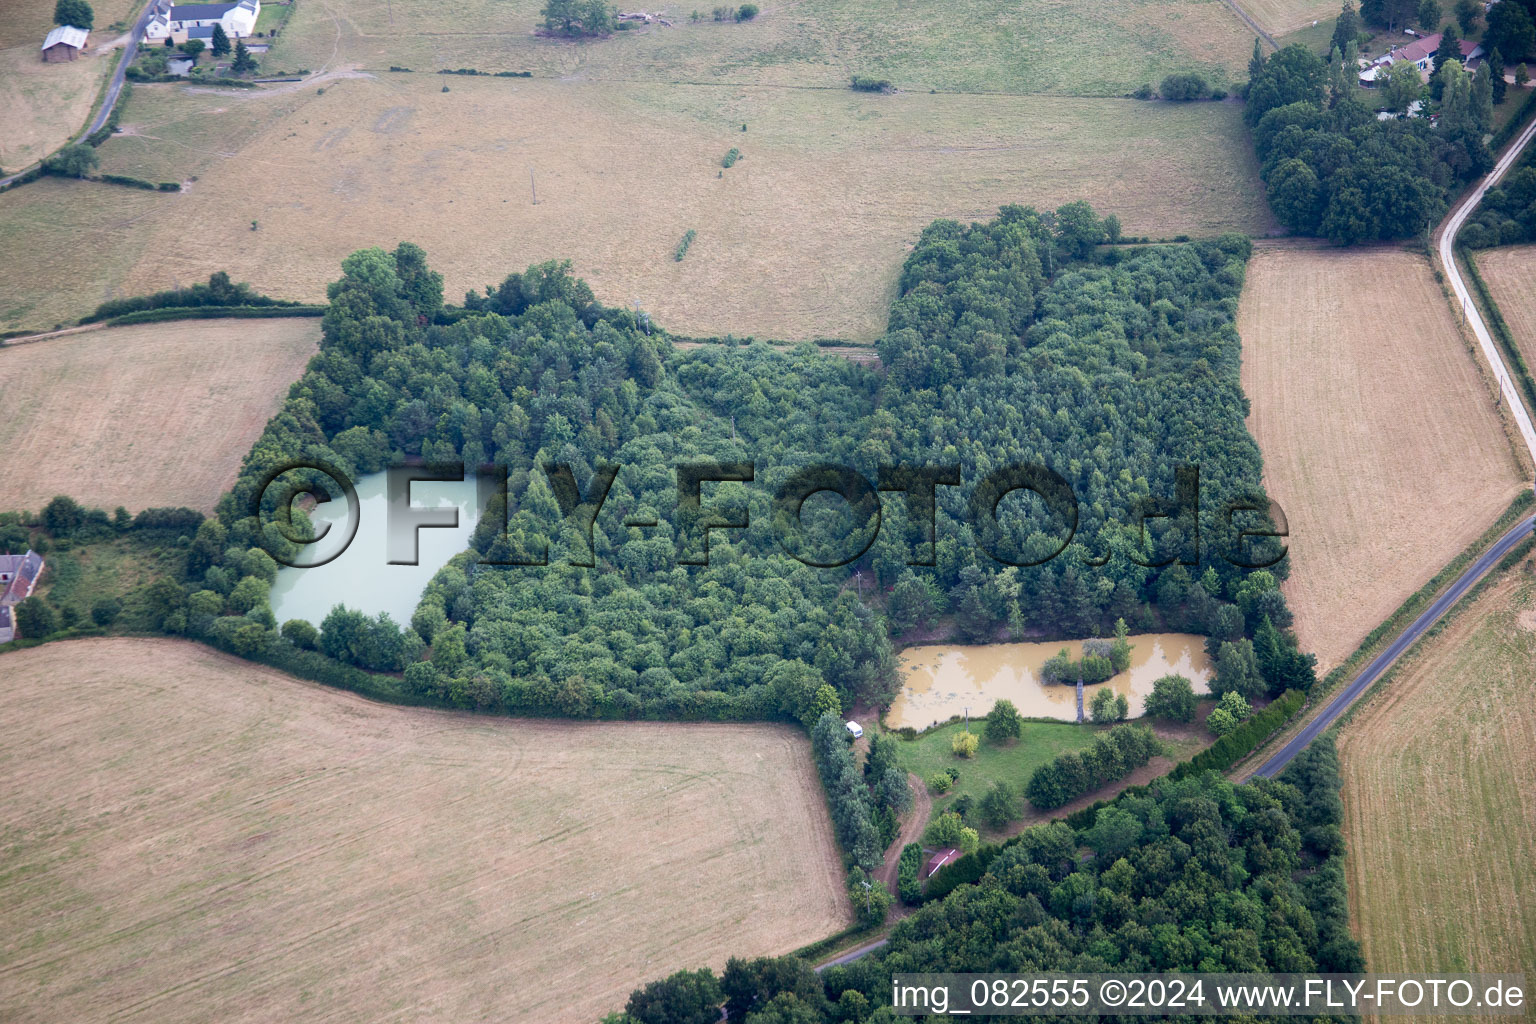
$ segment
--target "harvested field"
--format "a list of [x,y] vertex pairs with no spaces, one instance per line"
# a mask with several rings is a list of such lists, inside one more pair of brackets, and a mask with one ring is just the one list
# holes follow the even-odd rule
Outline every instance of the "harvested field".
[[117,54],[94,55],[88,49],[72,62],[44,63],[40,58],[41,38],[0,51],[0,169],[18,170],[52,154],[85,127],[102,85],[116,63]]
[[780,954],[844,926],[847,912],[839,862],[804,736],[776,726],[525,721],[381,706],[178,641],[113,639],[59,643],[4,656],[8,712],[0,724],[0,807],[8,869],[0,882],[0,995],[11,1021],[78,1020],[135,1015],[152,1021],[445,1020],[590,1021],[619,1006],[636,983],[701,963],[721,969],[725,954]]
[[241,461],[317,348],[320,322],[315,318],[179,321],[87,331],[0,349],[0,394],[6,395],[7,415],[0,422],[0,509],[38,509],[55,495],[68,494],[84,504],[108,509],[183,506],[209,511],[234,479]]
[[[198,179],[185,194],[150,197],[166,204],[142,231],[146,242],[133,269],[117,285],[127,293],[151,291],[222,269],[276,297],[318,300],[348,251],[408,239],[425,247],[454,299],[538,260],[568,257],[609,304],[639,303],[669,330],[697,336],[732,334],[796,340],[875,337],[883,328],[901,262],[918,232],[935,217],[986,218],[1011,201],[1049,208],[1080,197],[1119,215],[1128,234],[1204,234],[1227,230],[1261,234],[1272,226],[1236,105],[998,96],[909,95],[872,97],[847,92],[683,86],[618,86],[514,80],[390,75],[328,82],[324,92],[240,95],[159,86],[137,90],[122,119],[143,135],[114,138],[101,148],[105,167],[162,180]],[[0,292],[44,296],[52,286],[23,267],[0,268]],[[684,262],[671,258],[679,236],[691,226],[698,234]],[[725,171],[719,159],[733,146],[744,156]],[[35,245],[64,245],[39,231]],[[530,168],[540,201],[531,203]]]
[[1536,245],[1526,245],[1479,250],[1473,258],[1509,327],[1512,336],[1528,366],[1536,366]]
[[1456,613],[1449,628],[1423,645],[1343,728],[1340,741],[1350,910],[1372,971],[1387,973],[1451,971],[1530,972],[1536,967],[1536,837],[1536,712],[1529,685],[1536,660],[1536,635],[1521,621],[1536,609],[1536,583],[1524,565],[1500,579],[1473,604]]
[[0,251],[9,257],[0,261],[0,329],[44,330],[69,323],[93,310],[102,300],[122,296],[121,284],[129,270],[146,255],[149,218],[167,207],[173,196],[97,183],[49,177],[0,194]]
[[1340,10],[1340,4],[1329,0],[1236,0],[1237,4],[1264,29],[1272,35],[1280,36],[1295,32],[1311,25],[1313,21],[1326,22],[1336,20]]
[[1238,320],[1244,343],[1243,385],[1253,407],[1248,422],[1265,458],[1264,485],[1289,519],[1291,575],[1284,585],[1303,648],[1316,653],[1324,671],[1351,653],[1368,633],[1494,521],[1521,488],[1524,475],[1512,452],[1492,393],[1475,364],[1425,258],[1402,249],[1379,248],[1344,251],[1277,245],[1260,247],[1250,265]]
[[576,42],[536,35],[544,0],[467,0],[448,9],[427,0],[327,0],[325,4],[299,3],[265,63],[274,69],[407,66],[420,73],[468,67],[487,72],[509,71],[592,82],[706,83],[847,89],[853,73],[887,78],[904,90],[1120,96],[1174,71],[1197,71],[1223,85],[1241,77],[1251,50],[1252,34],[1220,0],[1034,0],[1026,5],[998,0],[911,0],[897,9],[874,0],[799,0],[787,5],[764,5],[760,16],[747,23],[714,22],[708,7],[697,24],[689,20],[690,8],[666,7],[672,26],[641,25],[605,39]]

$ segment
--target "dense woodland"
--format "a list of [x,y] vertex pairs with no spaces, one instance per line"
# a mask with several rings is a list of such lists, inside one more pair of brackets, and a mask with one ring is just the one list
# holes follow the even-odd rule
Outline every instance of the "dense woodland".
[[1497,186],[1488,190],[1474,215],[1464,226],[1458,237],[1459,243],[1472,249],[1536,241],[1536,149],[1527,152],[1518,165]]
[[[311,647],[365,668],[400,672],[417,698],[479,708],[584,717],[787,718],[813,723],[824,684],[842,709],[859,700],[885,705],[896,690],[892,635],[950,620],[966,638],[1106,635],[1121,617],[1135,629],[1172,626],[1210,634],[1213,654],[1270,626],[1283,641],[1260,685],[1273,692],[1311,680],[1311,661],[1296,653],[1278,583],[1286,564],[1252,573],[1231,563],[1273,560],[1272,540],[1237,538],[1268,523],[1257,447],[1245,428],[1234,317],[1250,243],[1237,235],[1177,246],[1099,249],[1118,227],[1077,203],[1050,214],[1009,206],[990,224],[933,223],[905,265],[878,372],[802,347],[787,353],[756,343],[676,350],[635,313],[604,308],[560,263],[537,266],[448,308],[419,248],[355,252],[330,290],[321,350],[247,459],[237,484],[190,544],[185,628],[247,653],[278,642]],[[409,626],[337,611],[320,631],[290,623],[279,636],[259,590],[271,567],[252,548],[282,549],[275,512],[262,527],[248,512],[263,479],[297,459],[320,460],[357,475],[405,458],[508,466],[507,531],[495,504],[466,552],[435,576]],[[774,494],[794,470],[821,463],[851,466],[873,483],[884,465],[956,468],[962,486],[938,486],[935,542],[907,521],[903,495],[886,494],[877,539],[849,565],[819,569],[784,554],[784,537],[811,563],[853,558],[873,533],[872,506],[821,493],[804,502],[798,533],[776,529]],[[977,482],[1000,467],[1035,462],[1051,468],[1076,494],[1076,516],[1020,490],[998,503],[998,528],[980,536],[970,528]],[[679,509],[677,466],[702,461],[751,463],[755,480],[705,485],[702,513],[746,512],[750,528],[710,532],[707,558]],[[602,466],[618,467],[589,537],[561,517],[592,490]],[[570,465],[577,494],[552,486],[546,463]],[[291,490],[286,478],[265,492],[269,514]],[[655,519],[655,528],[624,527],[625,519]]]
[[1060,821],[1027,829],[995,856],[977,885],[963,885],[896,924],[887,946],[851,964],[817,973],[798,958],[730,960],[719,980],[706,970],[682,972],[635,991],[624,1013],[609,1015],[608,1024],[676,1024],[717,1020],[722,1002],[731,1021],[752,1024],[864,1023],[900,1020],[890,1009],[890,976],[900,972],[1356,972],[1364,970],[1363,955],[1348,929],[1337,758],[1331,740],[1322,739],[1301,754],[1280,778],[1235,785],[1213,772],[1156,781],[1144,793],[1122,797],[1079,826]]
[[1449,56],[1437,55],[1429,92],[1438,102],[1439,121],[1433,127],[1426,116],[1379,121],[1361,99],[1354,81],[1357,52],[1352,42],[1342,54],[1336,46],[1328,62],[1303,45],[1290,45],[1265,58],[1255,46],[1245,111],[1273,213],[1292,232],[1325,237],[1341,244],[1416,237],[1444,214],[1450,189],[1488,171],[1493,161],[1484,140],[1492,118],[1493,92],[1486,62],[1475,77]]

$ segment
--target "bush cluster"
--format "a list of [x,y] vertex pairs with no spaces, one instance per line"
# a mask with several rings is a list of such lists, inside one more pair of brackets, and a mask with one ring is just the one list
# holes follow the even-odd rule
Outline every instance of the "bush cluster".
[[1082,751],[1070,751],[1037,768],[1027,783],[1026,794],[1032,806],[1044,810],[1057,808],[1081,795],[1125,776],[1148,762],[1160,749],[1159,742],[1148,727],[1128,724],[1117,726],[1095,737],[1094,744]]

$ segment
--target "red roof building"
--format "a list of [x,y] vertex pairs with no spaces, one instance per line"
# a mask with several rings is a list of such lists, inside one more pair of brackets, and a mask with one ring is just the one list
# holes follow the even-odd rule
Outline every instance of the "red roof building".
[[936,852],[928,862],[924,877],[930,877],[940,868],[946,864],[958,859],[963,855],[958,849],[950,848]]

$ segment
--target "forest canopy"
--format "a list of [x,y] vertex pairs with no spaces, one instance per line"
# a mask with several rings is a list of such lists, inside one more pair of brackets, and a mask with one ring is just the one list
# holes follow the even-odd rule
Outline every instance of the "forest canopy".
[[[408,628],[338,614],[320,650],[368,668],[398,671],[417,698],[485,709],[581,717],[816,718],[816,695],[830,685],[840,704],[887,704],[897,688],[892,632],[950,613],[966,638],[1105,636],[1118,618],[1139,630],[1171,626],[1210,634],[1213,647],[1291,624],[1277,586],[1287,563],[1253,575],[1232,560],[1274,561],[1275,541],[1240,537],[1268,524],[1258,448],[1246,429],[1234,316],[1251,243],[1237,235],[1180,245],[1099,249],[1119,226],[1078,202],[1049,213],[1008,206],[989,224],[932,223],[905,264],[876,371],[802,346],[786,352],[757,342],[678,349],[634,312],[604,308],[565,263],[543,263],[450,307],[419,247],[354,252],[330,288],[321,349],[247,458],[238,481],[188,555],[189,586],[227,595],[247,575],[228,560],[255,545],[279,554],[273,499],[262,482],[296,460],[319,461],[358,476],[406,459],[507,467],[506,502],[494,499],[467,550],[433,578]],[[887,467],[938,468],[960,484],[937,486],[932,535],[900,490],[883,496],[877,538],[850,563],[818,569],[784,553],[773,495],[796,472],[822,463],[850,468],[872,485]],[[799,508],[799,542],[837,562],[875,525],[870,506],[821,491]],[[978,480],[1025,463],[1044,467],[1076,496],[1073,517],[1024,489],[998,495],[992,536],[975,532]],[[679,505],[678,467],[705,462],[748,466],[751,480],[703,484],[700,512]],[[187,622],[219,639],[248,623],[272,630],[265,604],[242,599],[231,623]],[[709,532],[707,566],[685,538],[703,517],[739,518],[750,526]],[[588,532],[563,516],[606,485],[606,497]],[[1294,662],[1271,688],[1296,685]],[[262,521],[249,513],[265,494]]]

